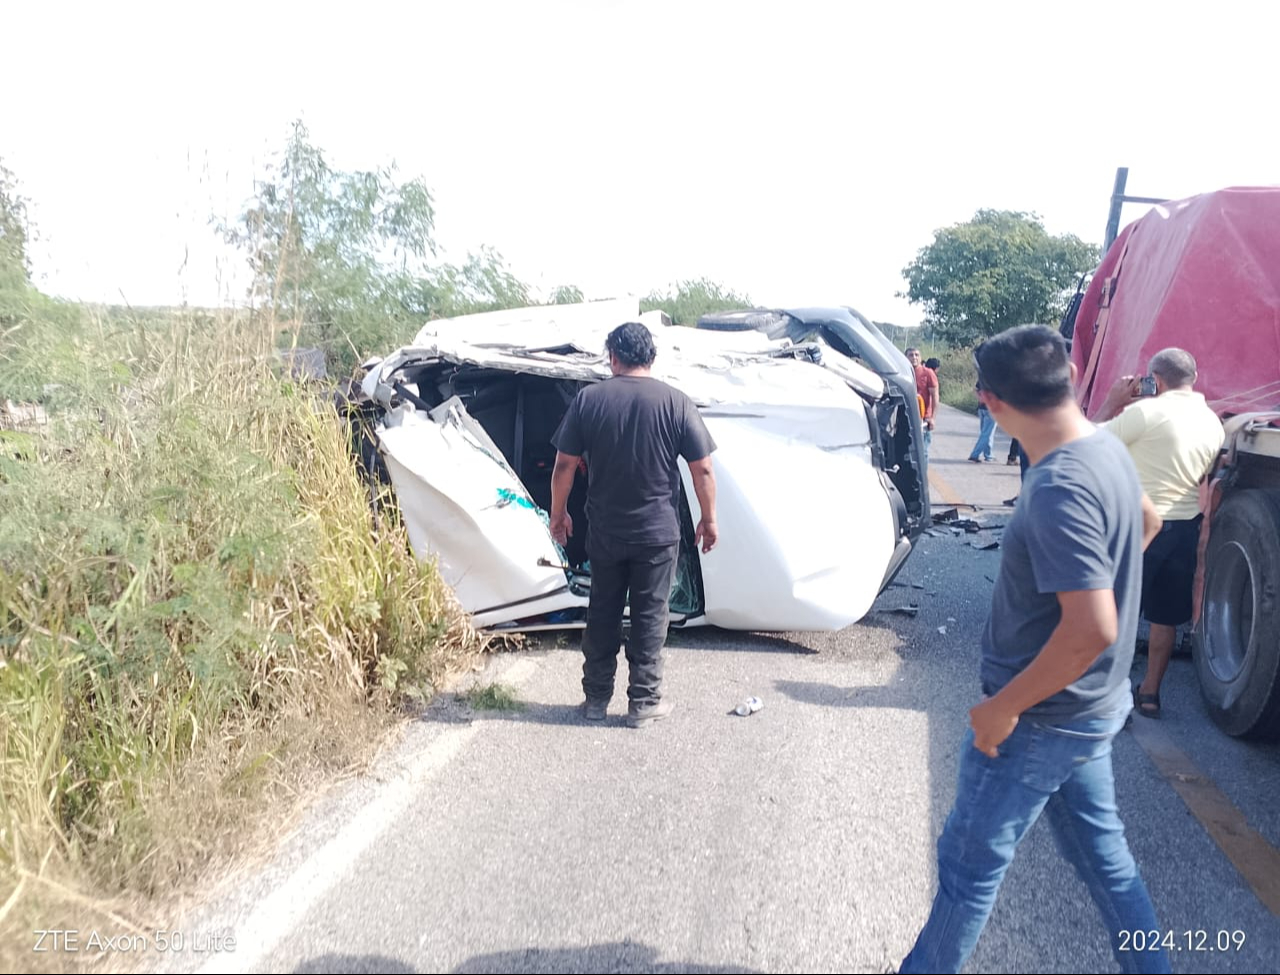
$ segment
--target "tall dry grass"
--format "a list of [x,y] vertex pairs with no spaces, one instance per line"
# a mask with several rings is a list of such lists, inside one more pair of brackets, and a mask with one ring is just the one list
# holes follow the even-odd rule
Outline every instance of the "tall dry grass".
[[56,303],[29,292],[0,298],[0,400],[43,404],[48,423],[0,433],[0,940],[30,966],[30,926],[55,914],[174,889],[235,838],[257,797],[307,763],[348,761],[357,716],[409,694],[424,693],[477,648],[477,639],[432,571],[412,557],[402,528],[386,515],[375,525],[368,494],[349,457],[343,425],[323,393],[281,375],[267,328],[250,316],[120,312]]

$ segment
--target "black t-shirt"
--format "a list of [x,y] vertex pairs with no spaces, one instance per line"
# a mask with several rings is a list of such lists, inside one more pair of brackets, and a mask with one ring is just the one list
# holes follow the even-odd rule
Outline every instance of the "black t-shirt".
[[695,405],[685,394],[656,379],[645,376],[617,376],[585,388],[576,396],[552,441],[562,454],[585,457],[588,470],[587,512],[592,532],[632,544],[661,545],[678,541],[679,455],[691,462],[706,458],[716,447]]

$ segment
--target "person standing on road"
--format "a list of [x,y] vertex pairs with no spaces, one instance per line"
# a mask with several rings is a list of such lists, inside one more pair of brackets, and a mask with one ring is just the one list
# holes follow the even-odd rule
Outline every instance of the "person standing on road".
[[[975,463],[988,462],[992,461],[992,440],[995,427],[995,421],[985,403],[979,396],[977,412],[980,428],[977,440],[968,459]],[[974,391],[980,391],[977,386]]]
[[679,547],[680,456],[687,461],[701,514],[694,537],[704,553],[711,551],[718,539],[711,454],[716,447],[695,405],[685,394],[650,376],[656,352],[651,333],[642,323],[621,324],[609,334],[606,345],[613,377],[579,391],[552,440],[558,450],[552,480],[551,534],[563,546],[574,528],[566,507],[580,460],[585,457],[588,475],[587,510],[589,524],[587,546],[592,571],[587,623],[583,638],[584,717],[604,721],[614,687],[624,610],[630,606],[630,634],[625,643],[629,670],[629,726],[642,727],[670,714],[673,704],[662,695],[662,651],[667,633],[670,595]]
[[935,414],[939,401],[939,382],[936,373],[922,362],[920,350],[913,347],[907,349],[905,354],[913,369],[918,393],[924,404],[922,419],[924,430],[924,444],[926,456],[930,445],[935,421]]
[[1161,928],[1126,841],[1115,803],[1111,747],[1130,710],[1128,678],[1137,623],[1143,549],[1160,526],[1123,443],[1086,420],[1072,396],[1074,371],[1061,336],[1044,326],[1020,326],[987,341],[975,353],[981,397],[1001,427],[1018,439],[1031,462],[1020,501],[1004,532],[1001,564],[981,645],[982,701],[970,710],[970,727],[962,744],[955,802],[938,842],[938,888],[929,917],[900,969],[904,972],[959,972],[977,945],[1018,844],[1044,811],[1065,855],[1083,879],[1110,930],[1112,951],[1124,972],[1169,972],[1165,949],[1129,952],[1121,933]]
[[1137,713],[1151,718],[1161,716],[1160,687],[1172,656],[1178,626],[1190,621],[1201,521],[1199,483],[1210,469],[1224,442],[1223,426],[1200,393],[1192,389],[1197,378],[1196,360],[1185,350],[1170,347],[1153,355],[1148,367],[1155,386],[1155,396],[1141,396],[1142,377],[1123,376],[1113,385],[1098,414],[1107,429],[1126,444],[1137,468],[1140,481],[1164,521],[1163,530],[1144,556],[1142,612],[1150,624],[1148,664],[1144,679],[1134,691]]

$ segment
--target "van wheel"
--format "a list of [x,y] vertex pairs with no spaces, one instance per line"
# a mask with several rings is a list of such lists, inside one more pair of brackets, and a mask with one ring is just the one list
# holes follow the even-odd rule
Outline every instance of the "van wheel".
[[1201,617],[1194,636],[1193,655],[1204,699],[1214,721],[1229,735],[1270,740],[1280,737],[1280,491],[1249,489],[1228,496],[1214,517],[1205,559],[1205,588]]

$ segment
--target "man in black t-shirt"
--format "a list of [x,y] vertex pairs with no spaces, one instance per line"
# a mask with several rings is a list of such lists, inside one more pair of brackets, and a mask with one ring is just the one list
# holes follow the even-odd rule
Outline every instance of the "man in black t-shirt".
[[552,441],[558,450],[552,482],[551,534],[561,546],[574,531],[566,506],[580,459],[585,458],[588,472],[587,512],[589,523],[587,549],[591,564],[591,596],[583,641],[585,710],[587,720],[604,720],[613,691],[625,607],[630,606],[628,725],[640,728],[671,713],[672,705],[661,696],[662,652],[667,630],[670,592],[679,548],[679,456],[687,460],[701,513],[695,541],[707,553],[716,545],[715,486],[710,454],[716,448],[695,405],[686,395],[649,375],[656,353],[651,333],[640,323],[627,323],[613,330],[606,341],[613,378],[583,389],[572,403]]

